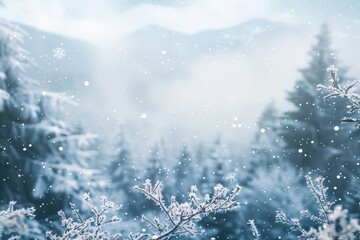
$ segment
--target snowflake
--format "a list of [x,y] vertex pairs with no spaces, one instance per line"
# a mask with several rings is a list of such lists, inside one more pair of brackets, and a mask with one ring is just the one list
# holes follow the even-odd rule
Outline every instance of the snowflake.
[[62,47],[58,47],[54,49],[53,52],[53,57],[57,59],[61,59],[65,57],[66,55],[65,51]]
[[231,181],[235,181],[236,179],[236,174],[234,172],[230,172],[225,178],[226,180]]

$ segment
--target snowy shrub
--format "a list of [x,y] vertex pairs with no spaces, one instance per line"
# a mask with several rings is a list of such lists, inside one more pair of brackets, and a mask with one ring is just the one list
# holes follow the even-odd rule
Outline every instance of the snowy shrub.
[[11,201],[9,204],[7,209],[0,211],[0,238],[3,239],[12,235],[13,234],[17,234],[10,239],[20,239],[20,236],[30,236],[36,234],[36,229],[32,229],[31,226],[36,225],[30,222],[35,220],[31,220],[36,216],[34,214],[35,210],[33,207],[27,208],[23,208],[15,209],[16,201]]
[[311,176],[306,176],[307,187],[314,196],[318,207],[318,214],[316,215],[306,210],[300,212],[303,219],[310,220],[316,224],[316,227],[311,227],[308,230],[302,227],[301,222],[302,219],[296,218],[288,218],[285,213],[278,211],[276,215],[276,222],[282,223],[290,226],[290,231],[296,232],[298,233],[297,237],[300,239],[315,240],[330,240],[334,239],[345,240],[356,239],[355,233],[360,230],[360,226],[357,219],[348,219],[346,210],[343,210],[341,206],[337,206],[333,207],[334,202],[328,201],[327,192],[328,188],[324,186],[324,180],[326,179],[321,176],[313,180]]
[[113,216],[110,218],[108,218],[109,213],[112,213],[119,209],[119,207],[105,197],[104,196],[100,198],[101,203],[99,207],[96,207],[91,199],[89,194],[84,194],[83,201],[90,211],[92,217],[85,218],[81,215],[79,209],[73,204],[71,204],[72,212],[75,218],[70,217],[66,217],[65,213],[61,209],[58,213],[61,218],[61,224],[64,229],[61,235],[54,234],[50,231],[46,232],[46,237],[52,240],[82,239],[83,240],[93,239],[110,240],[118,239],[119,234],[112,234],[104,230],[104,228],[106,225],[120,221],[120,220],[117,216]]
[[[146,180],[143,188],[136,186],[135,189],[143,193],[146,197],[154,202],[164,212],[164,218],[156,217],[151,220],[142,215],[142,221],[148,224],[151,229],[148,234],[145,229],[140,233],[132,233],[128,236],[131,240],[152,239],[160,240],[185,235],[193,237],[203,232],[196,227],[196,223],[204,216],[209,214],[234,210],[238,208],[240,204],[234,200],[241,190],[237,185],[231,192],[221,184],[215,185],[213,195],[206,194],[204,198],[200,198],[197,194],[197,188],[193,185],[189,194],[189,201],[182,203],[177,202],[173,196],[169,205],[165,203],[161,187],[162,183],[158,181],[153,186],[150,180]],[[63,228],[63,233],[59,235],[55,234],[50,231],[46,233],[47,238],[54,240],[83,239],[81,240],[95,239],[110,240],[119,239],[120,234],[113,234],[105,230],[108,224],[120,222],[120,219],[115,215],[119,207],[105,197],[101,197],[101,202],[100,207],[96,207],[91,199],[89,194],[85,194],[83,200],[90,211],[92,217],[85,217],[80,214],[80,210],[72,203],[71,206],[74,217],[67,217],[63,211],[57,212],[61,218],[61,224]]]
[[[286,227],[274,223],[274,219],[277,211],[285,208],[290,210],[289,214],[295,214],[303,209],[309,209],[313,203],[310,198],[311,196],[306,190],[305,186],[301,185],[302,174],[289,164],[284,163],[280,166],[275,165],[270,168],[258,168],[255,173],[251,173],[251,179],[244,186],[242,194],[242,200],[245,206],[239,210],[242,221],[242,236],[246,235],[246,238],[251,238],[251,233],[248,229],[248,225],[245,225],[246,220],[254,218],[255,219],[262,239],[276,239],[285,235],[286,231]],[[292,238],[296,235],[292,234]]]
[[152,185],[150,180],[146,180],[144,187],[145,188],[135,187],[138,191],[142,192],[147,198],[155,202],[165,216],[163,219],[155,218],[151,220],[144,216],[141,219],[150,226],[152,230],[152,234],[131,234],[130,237],[132,240],[145,238],[158,240],[163,239],[168,239],[172,237],[180,236],[184,235],[193,237],[204,232],[196,227],[196,222],[200,221],[203,217],[211,213],[216,213],[229,211],[237,209],[239,207],[239,203],[235,201],[236,196],[240,193],[241,188],[237,185],[231,192],[221,184],[217,184],[214,188],[213,195],[207,194],[202,198],[198,196],[198,191],[196,186],[192,186],[188,196],[189,198],[188,202],[180,203],[176,201],[175,197],[172,197],[169,205],[165,203],[161,187],[162,183],[158,181],[153,185]]

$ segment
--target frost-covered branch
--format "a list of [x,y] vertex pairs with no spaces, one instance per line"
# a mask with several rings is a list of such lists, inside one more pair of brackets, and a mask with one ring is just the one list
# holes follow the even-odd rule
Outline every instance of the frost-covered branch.
[[291,231],[299,233],[298,237],[299,239],[314,240],[330,240],[334,239],[345,240],[356,239],[354,235],[357,231],[360,231],[360,226],[357,219],[352,219],[348,220],[347,211],[343,210],[341,206],[332,207],[333,203],[328,200],[326,192],[328,188],[324,186],[324,182],[325,178],[321,177],[316,178],[315,182],[310,176],[306,176],[307,186],[316,199],[317,204],[319,205],[318,216],[311,213],[307,210],[301,211],[301,216],[315,222],[318,227],[312,227],[308,230],[304,229],[301,225],[299,218],[288,218],[285,213],[278,211],[276,215],[276,222],[282,223],[290,226]]
[[[5,210],[0,211],[0,237],[2,240],[2,237],[16,233],[18,235],[26,236],[28,235],[30,230],[26,221],[28,219],[32,219],[36,216],[34,214],[35,210],[33,207],[29,208],[24,208],[14,209],[16,202],[12,200],[9,204],[8,208]],[[12,236],[12,239],[17,239],[18,237],[16,236]]]
[[250,225],[252,231],[253,237],[254,235],[254,240],[258,240],[260,239],[260,235],[258,231],[257,227],[254,220],[248,220],[248,224]]
[[219,183],[214,187],[214,191],[212,195],[206,194],[204,198],[200,198],[197,193],[198,191],[196,186],[192,186],[189,195],[189,202],[180,203],[176,201],[175,197],[172,197],[169,205],[166,204],[162,193],[161,182],[156,182],[153,186],[150,180],[146,180],[143,188],[136,186],[135,189],[141,192],[149,199],[156,203],[165,215],[164,221],[157,218],[151,220],[144,216],[141,219],[148,224],[152,228],[153,232],[152,234],[145,234],[137,235],[131,234],[130,237],[132,240],[145,239],[154,239],[158,240],[163,239],[168,239],[172,237],[184,235],[193,237],[203,232],[197,228],[196,223],[204,216],[209,214],[234,210],[239,207],[239,203],[234,200],[239,193],[241,189],[238,185],[229,193],[228,189]]
[[[165,215],[165,218],[155,218],[151,220],[142,215],[142,221],[148,224],[152,229],[152,233],[131,233],[129,237],[132,240],[154,240],[169,239],[177,236],[186,235],[192,237],[203,232],[197,228],[196,224],[202,217],[211,213],[215,213],[234,210],[239,207],[239,203],[234,200],[239,193],[241,189],[238,185],[231,192],[221,184],[214,186],[214,193],[211,195],[207,193],[203,199],[198,196],[196,187],[192,186],[189,196],[189,201],[184,203],[178,203],[173,196],[169,205],[166,204],[162,193],[161,184],[159,181],[153,186],[150,180],[146,180],[144,188],[136,187],[134,188],[143,193],[146,197],[156,203]],[[101,204],[97,208],[92,201],[89,194],[85,194],[83,199],[92,216],[90,217],[84,217],[75,205],[71,204],[73,216],[68,218],[63,211],[57,212],[61,218],[61,224],[64,229],[61,235],[54,234],[50,231],[45,234],[51,240],[64,240],[77,239],[88,240],[92,239],[107,240],[114,240],[119,238],[121,234],[112,234],[104,229],[105,225],[118,222],[121,220],[115,215],[117,210],[120,208],[105,197],[101,197]],[[107,216],[112,214],[115,214],[111,218]]]
[[[318,85],[317,88],[319,90],[324,90],[329,93],[323,98],[326,100],[330,98],[340,97],[348,100],[350,104],[348,107],[349,108],[348,112],[349,114],[356,113],[360,113],[360,96],[358,93],[354,92],[356,84],[360,81],[358,79],[350,84],[343,87],[340,82],[338,75],[338,69],[333,65],[326,69],[330,74],[330,78],[331,86]],[[359,128],[360,126],[360,119],[351,117],[344,117],[340,120],[343,122],[351,122],[356,123],[356,127]]]
[[101,203],[99,207],[96,207],[92,201],[89,194],[84,194],[83,200],[90,211],[92,216],[87,218],[82,217],[78,208],[73,204],[71,204],[72,211],[75,219],[71,217],[67,217],[63,211],[59,211],[58,213],[61,218],[61,224],[64,229],[63,233],[59,235],[54,234],[50,231],[46,233],[46,237],[52,240],[62,240],[77,239],[88,240],[92,239],[107,240],[114,240],[119,238],[120,234],[113,234],[103,229],[106,225],[120,221],[120,219],[115,215],[108,219],[108,214],[115,211],[119,209],[119,207],[105,197],[104,196],[100,198]]

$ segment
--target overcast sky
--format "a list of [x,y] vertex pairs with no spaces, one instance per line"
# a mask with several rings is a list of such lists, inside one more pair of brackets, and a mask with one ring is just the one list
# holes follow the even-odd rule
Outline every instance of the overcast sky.
[[[230,27],[255,17],[259,17],[269,19],[279,19],[286,20],[286,14],[278,13],[273,11],[269,0],[254,0],[250,1],[236,0],[221,1],[217,0],[176,1],[125,1],[109,0],[97,1],[79,0],[75,1],[71,0],[34,0],[30,1],[26,0],[9,1],[5,1],[6,9],[1,12],[6,18],[37,27],[41,29],[92,41],[99,43],[110,41],[128,34],[144,26],[152,24],[162,26],[166,28],[189,34],[206,29],[210,29]],[[174,2],[170,6],[169,2]]]
[[317,0],[297,1],[275,0],[195,0],[189,1],[150,0],[146,1],[136,0],[104,0],[100,1],[78,0],[31,0],[4,0],[6,9],[1,10],[1,14],[6,18],[33,26],[48,31],[101,43],[114,40],[147,25],[155,24],[173,30],[190,34],[202,30],[224,28],[234,26],[251,19],[257,18],[294,23],[299,22],[311,24],[327,19],[335,22],[339,21],[345,24],[359,15],[359,1],[355,0],[341,1],[332,0],[326,1]]

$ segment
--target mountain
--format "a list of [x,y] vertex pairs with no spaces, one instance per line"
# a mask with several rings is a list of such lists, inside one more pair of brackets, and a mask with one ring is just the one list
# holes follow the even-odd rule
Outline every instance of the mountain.
[[[255,19],[230,28],[201,31],[191,36],[156,26],[144,27],[120,40],[115,44],[101,48],[82,41],[38,30],[28,26],[21,26],[30,36],[25,42],[25,47],[32,53],[37,66],[30,69],[30,76],[40,81],[41,87],[57,91],[65,91],[74,96],[79,103],[79,108],[70,112],[75,121],[79,121],[89,130],[106,137],[114,135],[114,127],[120,122],[125,122],[135,141],[140,143],[153,141],[163,137],[176,144],[182,141],[203,141],[212,142],[218,133],[224,136],[224,141],[236,142],[236,150],[246,149],[253,133],[253,126],[266,103],[283,92],[282,87],[272,92],[267,91],[271,86],[271,80],[292,83],[288,80],[292,75],[284,73],[276,61],[289,52],[274,53],[272,49],[282,43],[280,40],[300,33],[293,27],[285,24],[259,19]],[[239,131],[232,129],[233,120],[237,115],[244,127]],[[256,88],[266,89],[266,93],[259,96],[248,95]],[[53,55],[57,48],[66,52],[62,59]],[[297,61],[289,61],[285,64],[292,64],[291,72],[296,72]],[[144,112],[148,115],[147,119],[139,118]],[[259,72],[260,67],[266,69]]]

